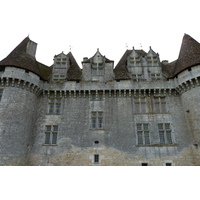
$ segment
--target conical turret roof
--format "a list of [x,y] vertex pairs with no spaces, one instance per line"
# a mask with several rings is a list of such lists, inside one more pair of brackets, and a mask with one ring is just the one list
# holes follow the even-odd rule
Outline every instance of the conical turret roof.
[[[38,45],[37,44],[33,42],[28,38],[30,37],[26,37],[8,56],[2,60],[0,62],[0,67],[5,66],[10,66],[22,68],[30,71],[38,75],[45,80],[47,80],[49,77],[51,72],[51,68],[38,62],[35,57],[36,45]],[[30,46],[34,44],[35,46],[32,50],[30,50]]]
[[185,34],[183,38],[181,47],[178,59],[176,65],[174,73],[174,75],[176,75],[182,71],[186,69],[195,65],[200,64],[200,43],[198,42],[190,36],[186,34]]

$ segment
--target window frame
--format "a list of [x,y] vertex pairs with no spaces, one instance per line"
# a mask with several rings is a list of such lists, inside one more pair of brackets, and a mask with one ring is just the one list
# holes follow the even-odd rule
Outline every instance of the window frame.
[[[171,124],[169,123],[158,123],[157,128],[158,128],[158,132],[161,146],[162,145],[173,145],[174,143],[172,133]],[[169,125],[169,128],[166,128],[166,125]],[[170,134],[170,135],[167,134],[171,133]],[[160,129],[159,127],[160,125]]]
[[[48,100],[48,107],[47,114],[50,115],[61,115],[62,99],[61,97],[49,97]],[[52,105],[52,111],[50,111],[51,107]],[[50,102],[53,100],[54,100],[54,102]],[[59,109],[58,107],[59,105]],[[57,111],[58,110],[60,111]]]
[[[134,104],[134,113],[140,114],[143,113],[148,113],[147,101],[147,97],[135,97],[133,98]],[[143,99],[144,101],[141,100]],[[137,98],[137,102],[136,100]]]
[[[167,103],[166,96],[153,96],[153,109],[154,113],[167,113]],[[164,100],[164,101],[162,100],[163,98]]]
[[[58,125],[46,125],[45,128],[45,132],[44,145],[51,146],[57,146],[58,144],[57,145],[58,137]],[[48,138],[47,136],[48,134]]]
[[[137,141],[137,145],[141,146],[150,145],[151,145],[150,130],[149,126],[151,125],[148,123],[136,123],[136,129]],[[147,126],[147,128],[144,127]],[[139,127],[140,125],[140,129]]]
[[91,111],[91,117],[90,115],[91,119],[91,126],[90,124],[91,129],[104,129],[104,120],[103,111]]
[[2,100],[4,89],[0,88],[0,103]]

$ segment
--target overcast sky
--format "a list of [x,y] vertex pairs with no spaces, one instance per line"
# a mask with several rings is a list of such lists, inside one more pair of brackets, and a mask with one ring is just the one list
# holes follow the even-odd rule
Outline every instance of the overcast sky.
[[72,53],[80,66],[83,57],[92,57],[99,47],[101,53],[109,59],[114,60],[116,65],[128,47],[131,50],[134,45],[135,49],[142,49],[147,52],[150,45],[154,51],[160,55],[160,59],[172,61],[177,59],[184,33],[188,34],[198,41],[200,41],[199,14],[199,1],[195,0],[186,1],[184,0],[140,0],[99,0],[38,0],[1,0],[1,8],[0,17],[1,21],[0,44],[0,61],[9,54],[23,39],[29,35],[30,39],[38,44],[37,49],[36,57],[38,61],[49,66],[53,63],[53,56],[63,52],[67,54],[70,50],[70,45]]

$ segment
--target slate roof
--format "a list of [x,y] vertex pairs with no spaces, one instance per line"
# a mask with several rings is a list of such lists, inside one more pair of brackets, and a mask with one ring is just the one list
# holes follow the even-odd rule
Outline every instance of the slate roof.
[[28,70],[36,74],[42,78],[42,79],[47,80],[50,76],[52,70],[53,69],[37,61],[36,58],[27,53],[27,46],[31,40],[27,37],[8,55],[8,56],[2,60],[0,62],[0,67],[11,66],[17,67]]
[[67,55],[69,58],[69,64],[70,66],[67,73],[67,80],[68,80],[71,81],[69,80],[74,81],[81,80],[81,78],[82,74],[81,69],[78,65],[76,61],[71,52],[70,51]]
[[176,66],[175,65],[174,75],[176,75],[182,71],[186,69],[195,65],[200,64],[200,43],[199,43],[190,36],[186,34],[185,34],[183,38],[181,47],[179,55]]

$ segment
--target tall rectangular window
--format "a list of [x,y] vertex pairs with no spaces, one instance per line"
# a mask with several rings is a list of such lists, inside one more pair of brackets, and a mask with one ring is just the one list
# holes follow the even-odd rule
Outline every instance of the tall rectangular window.
[[100,155],[96,154],[94,156],[94,163],[99,163],[99,156]]
[[159,113],[166,113],[167,112],[166,107],[166,98],[164,97],[154,97],[153,101],[154,103],[154,112]]
[[103,127],[103,112],[99,111],[94,111],[96,112],[91,112],[91,127],[95,129],[102,129]]
[[49,98],[48,109],[48,114],[57,114],[57,115],[61,113],[61,98]]
[[3,89],[0,89],[0,103],[3,95]]
[[158,126],[159,136],[161,145],[162,144],[170,144],[174,143],[172,141],[172,136],[171,134],[172,130],[171,132],[170,124],[168,123],[159,123]]
[[150,143],[150,138],[149,131],[150,133],[149,128],[149,124],[145,123],[138,123],[140,124],[136,124],[137,134],[138,145],[149,145]]
[[46,128],[45,133],[45,144],[48,145],[56,145],[57,143],[58,127],[57,125],[51,126],[52,125],[48,125],[44,128]]
[[147,111],[146,97],[134,97],[134,109],[135,113],[146,113]]

